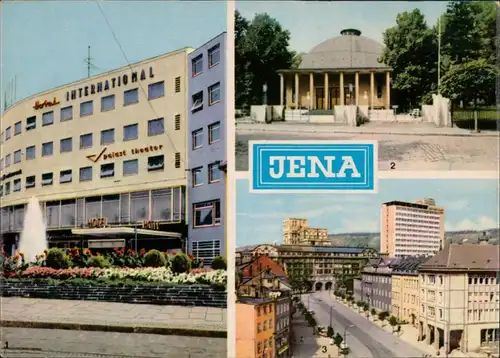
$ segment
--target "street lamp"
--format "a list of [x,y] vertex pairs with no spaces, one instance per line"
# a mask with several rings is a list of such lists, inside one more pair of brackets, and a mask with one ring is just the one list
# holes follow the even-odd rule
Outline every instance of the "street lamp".
[[[346,339],[347,335],[347,330],[350,328],[356,327],[354,325],[350,325],[344,329],[344,347],[347,348],[347,343]],[[346,358],[346,354],[344,354],[344,358]]]

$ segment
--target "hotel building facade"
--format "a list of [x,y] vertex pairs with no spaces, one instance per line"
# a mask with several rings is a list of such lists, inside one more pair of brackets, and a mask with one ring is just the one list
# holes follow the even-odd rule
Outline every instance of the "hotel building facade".
[[[32,196],[39,200],[46,223],[49,245],[63,247],[95,247],[103,249],[117,247],[172,249],[184,249],[207,261],[224,252],[224,225],[214,203],[210,209],[198,209],[205,196],[191,187],[190,174],[193,166],[209,166],[216,162],[222,164],[212,168],[211,200],[224,204],[225,182],[220,173],[225,159],[225,135],[224,83],[225,65],[224,49],[226,36],[224,32],[197,50],[185,48],[34,95],[15,104],[3,113],[1,124],[0,190],[1,194],[1,234],[6,251],[13,252],[18,246],[27,204]],[[198,119],[193,117],[194,107],[191,88],[195,85],[199,93],[204,83],[195,81],[191,54],[203,54],[207,83],[204,92],[213,91],[201,108],[196,108]],[[190,149],[192,121],[213,117],[213,123],[202,123],[211,127],[211,140],[206,142],[203,156]],[[211,249],[199,251],[200,245]],[[212,90],[217,83],[220,91]],[[215,229],[207,235],[201,232]]]
[[436,206],[435,201],[429,198],[414,202],[394,201],[383,203],[381,211],[381,221],[380,250],[381,254],[390,257],[417,256],[431,256],[438,252],[444,245],[444,209]]

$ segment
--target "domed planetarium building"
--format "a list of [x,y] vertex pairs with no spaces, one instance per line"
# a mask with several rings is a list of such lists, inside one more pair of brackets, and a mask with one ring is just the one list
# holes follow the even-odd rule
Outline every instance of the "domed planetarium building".
[[341,35],[327,40],[314,47],[310,52],[305,55],[297,69],[286,69],[278,71],[281,78],[281,89],[280,104],[289,109],[307,109],[330,110],[339,105],[358,105],[367,106],[371,109],[390,109],[390,90],[391,84],[390,75],[392,69],[379,61],[383,51],[384,46],[373,40],[361,35],[361,31],[354,29],[346,29],[341,31]]

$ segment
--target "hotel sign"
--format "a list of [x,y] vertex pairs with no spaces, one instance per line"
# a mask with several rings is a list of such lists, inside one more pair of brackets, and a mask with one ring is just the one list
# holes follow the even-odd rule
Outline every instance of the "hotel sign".
[[98,82],[75,89],[66,92],[66,101],[69,101],[95,94],[96,93],[104,92],[117,87],[126,86],[129,82],[132,83],[139,82],[139,78],[142,82],[148,78],[154,78],[153,68],[149,66],[149,70],[147,71],[143,69],[140,71],[133,71],[129,74],[125,74],[110,78],[106,80]]
[[42,109],[46,107],[51,107],[56,105],[60,103],[60,100],[59,102],[55,96],[52,100],[53,101],[47,100],[43,101],[43,102],[38,100],[36,101],[33,107],[36,110]]
[[103,228],[107,227],[108,223],[108,221],[106,217],[97,217],[93,218],[90,218],[88,221],[88,227],[91,228]]
[[145,229],[154,230],[158,230],[160,229],[160,225],[159,221],[144,220],[142,223],[142,228]]
[[[128,156],[129,154],[128,150],[126,149],[119,151],[107,152],[107,147],[104,147],[102,151],[99,154],[95,154],[86,156],[91,162],[97,163],[101,159],[103,160],[119,158],[120,157]],[[151,145],[146,147],[134,148],[130,149],[130,154],[135,155],[154,152],[162,150],[163,145]]]

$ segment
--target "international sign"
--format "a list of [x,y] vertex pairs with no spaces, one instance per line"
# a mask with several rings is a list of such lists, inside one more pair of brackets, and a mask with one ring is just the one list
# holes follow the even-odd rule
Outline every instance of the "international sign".
[[305,193],[338,192],[373,193],[377,191],[377,141],[250,141],[249,168],[253,169],[250,178],[250,191],[265,193]]

